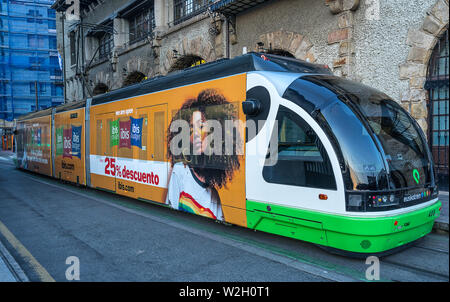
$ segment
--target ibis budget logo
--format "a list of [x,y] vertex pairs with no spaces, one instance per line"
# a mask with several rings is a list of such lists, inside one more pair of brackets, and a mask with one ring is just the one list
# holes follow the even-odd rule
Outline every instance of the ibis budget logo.
[[110,122],[110,145],[111,147],[119,144],[119,121],[118,120]]
[[81,160],[81,140],[82,126],[74,126],[72,124],[70,128],[61,127],[56,129],[56,156],[62,155],[64,159],[65,158],[77,157]]
[[142,149],[142,130],[143,118],[136,119],[132,117],[127,121],[121,121],[117,120],[110,122],[110,146],[117,146],[120,148],[131,148],[131,146],[136,146]]

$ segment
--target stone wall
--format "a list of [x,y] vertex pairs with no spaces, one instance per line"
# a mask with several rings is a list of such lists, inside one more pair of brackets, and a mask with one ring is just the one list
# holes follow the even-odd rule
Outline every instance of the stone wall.
[[195,55],[201,57],[207,62],[212,62],[221,56],[216,54],[215,40],[215,36],[210,34],[211,19],[206,15],[201,14],[193,18],[189,21],[189,25],[183,23],[177,26],[171,28],[161,37],[160,58],[160,68],[159,70],[161,74],[166,74],[179,56],[188,55]]
[[331,45],[327,44],[328,33],[332,31],[337,23],[335,16],[326,5],[325,1],[309,0],[281,0],[277,1],[272,1],[258,6],[236,16],[236,43],[231,46],[231,57],[241,55],[244,46],[249,50],[258,50],[257,43],[264,42],[264,48],[281,49],[288,51],[298,58],[329,65],[331,67],[335,58],[338,57],[339,45],[335,44]]
[[[448,26],[448,0],[319,0],[279,0],[266,2],[244,12],[231,19],[229,38],[230,57],[241,55],[244,47],[248,50],[258,51],[257,42],[263,42],[265,49],[280,49],[289,52],[297,58],[328,65],[336,75],[356,80],[383,91],[400,103],[417,119],[422,128],[426,130],[427,109],[426,105],[427,95],[424,86],[429,59],[436,42]],[[121,88],[125,79],[130,73],[137,71],[149,77],[166,74],[177,58],[183,55],[196,55],[209,62],[226,56],[226,28],[223,16],[212,16],[202,13],[178,25],[173,25],[173,7],[170,1],[155,0],[157,27],[153,39],[145,40],[132,45],[127,44],[128,21],[114,18],[115,38],[115,49],[111,58],[93,63],[87,71],[88,93],[99,83],[104,83],[111,89]],[[104,2],[85,16],[83,22],[98,24],[129,1],[125,0],[113,0]],[[66,87],[68,100],[82,99],[82,82],[76,77],[74,68],[66,64]],[[90,61],[97,44],[86,39],[86,61]],[[66,17],[66,35],[71,24],[78,22],[77,14]],[[70,61],[70,42],[66,36],[66,63]],[[63,50],[58,37],[58,49]]]
[[410,27],[407,35],[406,44],[408,47],[408,54],[405,63],[399,65],[399,78],[407,89],[402,93],[401,98],[402,106],[410,112],[412,116],[416,119],[426,134],[428,130],[428,122],[427,124],[428,112],[427,101],[429,97],[427,91],[424,87],[426,79],[430,58],[437,42],[445,31],[448,30],[449,14],[449,5],[448,0],[439,0],[424,14],[422,23],[417,27]]

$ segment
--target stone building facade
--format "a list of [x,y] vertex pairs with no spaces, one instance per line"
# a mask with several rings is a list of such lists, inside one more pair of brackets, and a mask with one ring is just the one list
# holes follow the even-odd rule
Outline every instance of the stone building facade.
[[[296,58],[328,65],[336,75],[358,81],[383,91],[389,95],[411,113],[425,132],[432,145],[433,135],[438,134],[438,147],[447,152],[444,168],[448,169],[448,36],[449,0],[269,0],[263,1],[231,0],[92,0],[57,0],[53,6],[59,12],[58,37],[58,47],[65,58],[65,71],[66,101],[75,101],[103,92],[113,90],[143,79],[166,74],[171,71],[197,64],[240,55],[246,51],[264,51],[291,56]],[[436,117],[447,116],[445,122],[439,121],[438,130],[434,129],[433,96],[429,85],[433,64],[442,66],[438,76],[439,87],[445,94],[439,96],[436,103],[447,104],[443,114]],[[141,28],[145,32],[139,41],[133,41],[131,33],[134,24],[139,23],[138,15],[145,11],[149,25]],[[105,35],[113,41],[105,47]],[[441,135],[445,138],[441,144]]]

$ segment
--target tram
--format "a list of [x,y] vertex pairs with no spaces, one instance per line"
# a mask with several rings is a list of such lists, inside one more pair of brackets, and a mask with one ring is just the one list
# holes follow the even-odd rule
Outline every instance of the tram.
[[441,210],[430,151],[423,133],[413,118],[386,94],[364,85],[334,76],[326,66],[263,53],[249,53],[238,57],[205,64],[146,81],[78,102],[23,115],[17,122],[17,167],[52,177],[244,227],[310,242],[333,251],[365,255],[392,253],[429,233]]

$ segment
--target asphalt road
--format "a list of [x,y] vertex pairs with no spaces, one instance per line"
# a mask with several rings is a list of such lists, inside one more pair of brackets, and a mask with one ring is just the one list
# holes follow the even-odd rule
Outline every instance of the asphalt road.
[[[239,227],[221,224],[207,219],[104,192],[62,183],[56,180],[16,169],[8,163],[0,162],[0,239],[31,281],[67,281],[66,273],[75,262],[68,261],[68,257],[75,256],[79,261],[79,281],[252,281],[256,282],[279,281],[366,281],[366,270],[371,266],[362,259],[353,259],[331,254],[312,244]],[[430,234],[406,250],[380,259],[380,281],[449,281],[449,235]]]

